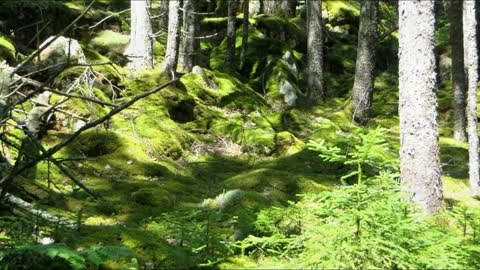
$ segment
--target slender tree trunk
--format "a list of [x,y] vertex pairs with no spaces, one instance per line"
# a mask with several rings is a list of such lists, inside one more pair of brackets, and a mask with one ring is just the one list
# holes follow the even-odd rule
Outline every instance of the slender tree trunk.
[[244,68],[243,67],[245,63],[245,56],[248,40],[248,33],[249,26],[248,28],[249,22],[249,0],[244,0],[243,7],[243,27],[242,42],[240,58],[240,70]]
[[378,0],[361,1],[360,27],[359,28],[355,77],[352,93],[352,97],[353,117],[356,122],[360,124],[364,124],[369,120],[374,87],[375,50],[377,35]]
[[228,14],[227,37],[227,45],[225,55],[225,65],[228,67],[233,67],[234,63],[235,54],[236,30],[235,24],[236,18],[236,13],[237,9],[236,4],[236,0],[227,0],[228,2]]
[[273,15],[276,8],[277,0],[263,0],[263,13],[267,15]]
[[286,18],[291,18],[295,16],[296,12],[296,10],[297,0],[264,0],[264,14],[269,15],[274,15]]
[[167,31],[168,27],[168,6],[169,6],[168,2],[170,2],[167,0],[160,0],[159,13],[159,29],[165,31]]
[[175,72],[176,72],[178,60],[179,34],[180,27],[179,14],[179,8],[180,4],[179,0],[170,0],[169,3],[168,28],[168,32],[167,45],[164,63],[164,71],[168,76],[173,77]]
[[454,122],[453,133],[454,139],[464,142],[466,141],[466,115],[465,111],[466,105],[465,95],[466,91],[466,84],[464,58],[463,30],[462,19],[462,5],[456,0],[450,0],[451,2],[449,9],[450,13],[450,33],[452,56],[452,78],[453,98]]
[[425,214],[430,215],[436,214],[440,209],[442,201],[441,169],[440,165],[438,136],[439,138],[436,105],[436,67],[434,51],[435,42],[434,35],[434,0],[415,0],[413,1],[399,1],[399,74],[400,102],[399,106],[400,122],[400,162],[401,182],[403,189],[411,194],[411,200],[419,206]]
[[131,28],[130,43],[125,53],[130,61],[127,66],[130,71],[137,72],[153,67],[153,49],[152,28],[149,13],[149,0],[131,0]]
[[195,39],[198,31],[197,30],[199,24],[197,15],[195,14],[197,5],[195,0],[184,0],[183,24],[184,32],[182,40],[182,54],[180,58],[182,64],[182,68],[184,72],[191,72],[195,63],[196,44]]
[[307,0],[307,19],[308,43],[307,47],[308,75],[308,95],[312,100],[317,101],[321,99],[324,95],[323,80],[323,28],[322,19],[321,0]]
[[476,29],[477,25],[475,13],[475,1],[463,1],[463,21],[465,57],[466,61],[468,81],[467,108],[468,135],[469,147],[469,179],[471,192],[473,197],[477,197],[479,190],[479,155],[478,151],[479,141],[477,129],[478,129],[477,116],[477,95],[478,73],[478,57],[477,52]]
[[284,16],[287,18],[291,18],[295,17],[296,13],[297,0],[282,0],[280,5],[283,12],[283,16]]

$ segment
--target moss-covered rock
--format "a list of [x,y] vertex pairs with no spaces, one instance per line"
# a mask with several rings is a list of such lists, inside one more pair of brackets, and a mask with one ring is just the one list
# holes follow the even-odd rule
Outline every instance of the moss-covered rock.
[[0,33],[0,61],[2,60],[6,60],[9,64],[13,64],[15,60],[16,49],[12,41],[5,35]]
[[102,54],[112,53],[116,53],[123,54],[125,50],[129,43],[130,37],[121,33],[110,30],[104,30],[99,32],[98,32],[94,38],[89,41],[88,46],[92,48]]

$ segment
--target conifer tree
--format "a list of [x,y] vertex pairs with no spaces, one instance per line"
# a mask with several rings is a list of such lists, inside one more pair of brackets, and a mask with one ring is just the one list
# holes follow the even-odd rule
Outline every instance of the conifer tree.
[[411,200],[415,203],[428,215],[436,214],[441,207],[442,197],[441,172],[439,150],[439,136],[436,106],[436,64],[434,51],[435,43],[434,32],[435,28],[434,7],[434,0],[399,1],[399,82],[400,98],[399,103],[400,125],[400,162],[401,182],[403,189],[411,194]]

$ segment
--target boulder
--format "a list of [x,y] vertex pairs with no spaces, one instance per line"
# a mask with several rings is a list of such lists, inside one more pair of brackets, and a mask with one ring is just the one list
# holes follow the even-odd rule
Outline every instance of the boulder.
[[[40,53],[38,57],[33,61],[36,67],[36,68],[53,66],[57,64],[69,62],[73,64],[80,63],[86,63],[86,58],[82,49],[78,41],[74,39],[68,38],[61,36]],[[49,42],[55,37],[51,36],[40,45],[40,47]]]

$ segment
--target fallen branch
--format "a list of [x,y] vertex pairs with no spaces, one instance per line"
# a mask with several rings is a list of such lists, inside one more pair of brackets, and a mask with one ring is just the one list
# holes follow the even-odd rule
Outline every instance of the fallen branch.
[[74,26],[75,26],[78,21],[84,16],[97,0],[92,0],[92,2],[84,9],[80,15],[65,28],[52,39],[39,48],[23,61],[13,69],[11,76],[16,73],[20,70],[28,63],[36,57],[44,50],[56,40],[61,36],[62,36]]
[[[90,30],[98,26],[105,21],[110,18],[115,16],[119,15],[128,11],[130,11],[130,9],[125,9],[125,10],[112,14],[111,14],[108,16],[99,21],[95,24],[92,26],[88,27],[89,31]],[[82,26],[81,29],[83,28]]]
[[95,103],[102,105],[111,107],[115,107],[116,105],[111,103],[92,98],[67,93],[60,91],[56,89],[45,86],[41,83],[35,80],[27,78],[17,75],[15,75],[15,78],[20,81],[27,84],[31,85],[38,89],[38,88],[63,96],[71,98],[77,98]]
[[[11,194],[7,193],[5,196],[5,201],[10,204],[20,209],[33,215],[49,222],[55,223],[71,228],[77,228],[77,223],[72,221],[66,220],[59,217],[51,214],[43,210],[37,209],[31,204],[27,202],[22,199]],[[2,191],[0,188],[0,192]]]

